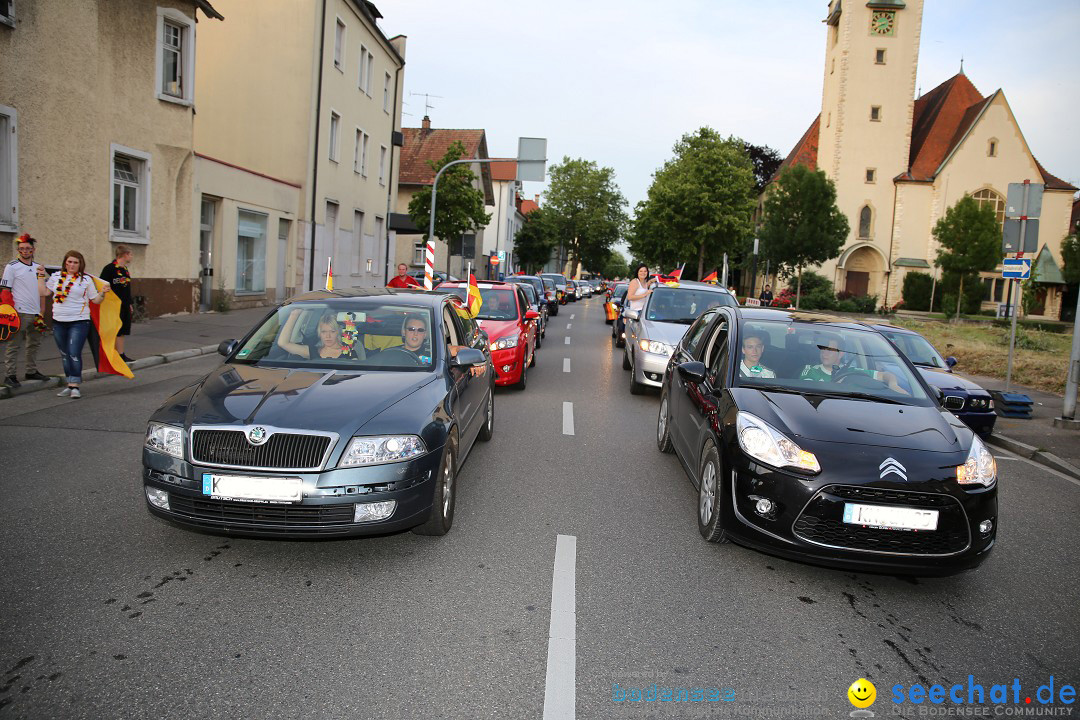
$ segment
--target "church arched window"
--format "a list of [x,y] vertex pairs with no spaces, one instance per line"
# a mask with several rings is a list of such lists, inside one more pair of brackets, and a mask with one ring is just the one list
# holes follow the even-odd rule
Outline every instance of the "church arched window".
[[858,235],[859,239],[868,239],[871,237],[872,221],[872,211],[869,205],[864,205],[860,211],[859,220],[859,226]]
[[973,197],[980,206],[988,205],[994,210],[999,227],[1002,227],[1005,215],[1005,200],[1000,194],[989,188],[985,188],[974,193]]

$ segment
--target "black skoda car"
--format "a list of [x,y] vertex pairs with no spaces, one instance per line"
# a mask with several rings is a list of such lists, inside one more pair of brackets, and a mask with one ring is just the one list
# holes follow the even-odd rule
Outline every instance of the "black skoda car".
[[997,471],[994,457],[975,433],[940,405],[939,396],[884,337],[866,325],[831,316],[769,309],[717,307],[708,311],[685,332],[665,371],[657,429],[659,449],[676,453],[698,491],[697,516],[699,531],[709,542],[731,540],[784,557],[859,570],[926,575],[946,575],[980,564],[993,549],[997,527]]
[[241,341],[223,341],[224,363],[200,381],[174,394],[150,417],[143,452],[143,483],[149,512],[183,526],[237,535],[310,537],[372,534],[410,528],[422,534],[444,535],[453,523],[459,468],[477,439],[491,439],[494,419],[493,384],[495,377],[484,337],[456,297],[410,290],[377,289],[304,294],[274,310]]

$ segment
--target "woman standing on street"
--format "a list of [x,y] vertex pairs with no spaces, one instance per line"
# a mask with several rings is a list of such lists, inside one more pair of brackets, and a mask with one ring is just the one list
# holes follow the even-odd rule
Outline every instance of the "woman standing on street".
[[133,360],[125,354],[125,337],[131,334],[132,312],[133,303],[130,283],[131,276],[127,266],[132,261],[133,253],[131,248],[120,243],[115,249],[115,260],[104,267],[101,272],[101,279],[109,283],[120,301],[120,315],[121,325],[115,341],[116,350],[124,361],[129,363]]
[[39,275],[39,285],[42,296],[53,295],[53,330],[54,338],[61,353],[64,371],[67,381],[67,387],[57,394],[61,397],[81,398],[80,386],[82,371],[82,350],[90,329],[90,303],[100,304],[111,287],[107,282],[99,293],[92,278],[85,274],[85,259],[79,251],[70,250],[65,254],[61,271],[55,273],[47,279]]
[[626,301],[628,309],[640,312],[644,307],[646,299],[651,293],[656,284],[655,280],[649,282],[649,276],[648,267],[644,264],[640,264],[635,271],[634,277],[629,284],[626,297]]

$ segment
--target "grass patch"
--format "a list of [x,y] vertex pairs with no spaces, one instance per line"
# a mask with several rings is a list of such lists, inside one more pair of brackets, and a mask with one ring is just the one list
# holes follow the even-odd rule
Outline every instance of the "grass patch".
[[[985,323],[965,323],[953,324],[897,317],[892,321],[897,325],[916,331],[928,339],[944,357],[955,356],[959,363],[957,369],[965,373],[1005,379],[1008,363],[1009,329]],[[1072,335],[1018,327],[1012,379],[1017,384],[1052,393],[1063,394],[1072,339]]]

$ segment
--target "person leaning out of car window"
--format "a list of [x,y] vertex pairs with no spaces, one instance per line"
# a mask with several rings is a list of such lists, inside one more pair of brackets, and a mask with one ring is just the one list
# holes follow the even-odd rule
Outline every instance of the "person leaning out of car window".
[[295,308],[291,313],[277,340],[277,345],[291,354],[307,359],[364,359],[364,347],[360,344],[347,345],[342,342],[342,330],[335,313],[331,311],[326,312],[319,318],[317,337],[306,344],[290,342],[296,324],[303,310]]
[[634,277],[629,283],[625,300],[628,309],[633,310],[640,311],[644,308],[645,302],[648,297],[657,283],[655,279],[650,280],[649,275],[648,268],[645,264],[641,264],[636,268]]
[[806,365],[800,375],[800,379],[819,382],[840,382],[847,375],[862,375],[886,384],[894,391],[899,393],[908,394],[898,383],[894,373],[886,371],[873,371],[842,364],[843,353],[839,348],[840,344],[838,338],[831,336],[827,336],[818,339],[818,346],[821,363],[814,365]]
[[765,335],[752,331],[743,337],[741,350],[742,356],[739,369],[741,377],[760,378],[772,379],[776,377],[775,372],[761,364],[761,359],[765,346]]

